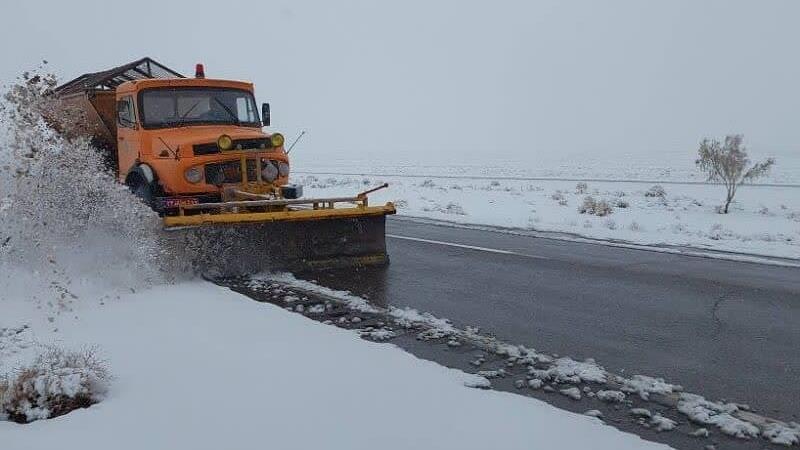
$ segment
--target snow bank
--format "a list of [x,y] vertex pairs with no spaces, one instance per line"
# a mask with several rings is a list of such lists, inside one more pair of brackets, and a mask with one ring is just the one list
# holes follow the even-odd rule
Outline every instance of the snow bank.
[[395,347],[362,341],[357,334],[317,323],[268,304],[256,303],[240,295],[204,282],[192,282],[168,286],[159,286],[107,301],[104,305],[85,309],[80,318],[57,317],[58,332],[54,332],[30,305],[3,298],[0,307],[14,314],[4,314],[0,320],[30,323],[38,341],[58,339],[68,346],[92,341],[102,347],[116,378],[105,402],[58,418],[25,425],[0,422],[3,447],[25,449],[59,448],[65,442],[79,442],[84,449],[190,448],[194,449],[247,448],[399,448],[490,448],[502,444],[503,448],[621,449],[664,448],[598,423],[595,419],[559,410],[544,403],[515,395],[464,387],[484,385],[478,378],[419,359]]
[[[442,167],[440,176],[423,177],[383,175],[379,176],[317,175],[298,176],[294,181],[305,185],[308,196],[338,196],[360,191],[363,187],[388,182],[391,188],[372,194],[371,202],[394,201],[400,215],[436,220],[444,222],[514,228],[529,231],[562,233],[596,239],[620,241],[637,245],[682,246],[798,259],[800,249],[800,187],[760,186],[745,185],[740,189],[730,214],[717,214],[716,209],[725,195],[720,186],[697,184],[665,184],[659,188],[650,183],[599,181],[584,183],[561,180],[533,180],[478,178],[444,178],[449,169]],[[588,195],[592,198],[588,206],[582,207]]]

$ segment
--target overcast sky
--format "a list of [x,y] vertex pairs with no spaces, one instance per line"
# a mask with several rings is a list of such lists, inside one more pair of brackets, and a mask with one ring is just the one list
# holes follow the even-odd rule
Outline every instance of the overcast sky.
[[392,161],[479,162],[485,160],[519,160],[531,165],[555,155],[567,158],[585,154],[622,158],[628,155],[679,155],[693,152],[701,137],[743,132],[757,153],[782,155],[798,153],[800,89],[800,0],[540,1],[277,1],[158,1],[115,2],[107,1],[5,2],[2,7],[3,25],[0,29],[0,79],[7,81],[44,58],[64,80],[148,56],[189,75],[197,62],[205,62],[207,75],[255,81],[258,101],[272,102],[274,126],[291,137],[304,128],[310,132],[301,149],[305,157],[370,158]]

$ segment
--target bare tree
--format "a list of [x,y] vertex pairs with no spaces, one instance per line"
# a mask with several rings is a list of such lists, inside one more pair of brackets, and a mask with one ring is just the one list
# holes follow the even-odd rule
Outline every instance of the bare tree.
[[726,189],[726,197],[724,206],[721,212],[727,214],[729,210],[729,206],[734,198],[738,188],[741,184],[757,179],[767,174],[776,161],[772,157],[751,166],[747,151],[743,144],[743,135],[730,135],[725,137],[724,143],[714,140],[704,139],[700,144],[696,166],[708,175],[708,181],[718,182],[724,185]]

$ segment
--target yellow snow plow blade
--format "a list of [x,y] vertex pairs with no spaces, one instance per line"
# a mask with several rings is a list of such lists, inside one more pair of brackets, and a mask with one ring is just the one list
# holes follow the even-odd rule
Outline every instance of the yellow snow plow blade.
[[275,199],[265,195],[236,191],[236,196],[244,200],[181,206],[178,214],[164,217],[163,222],[171,244],[194,252],[191,257],[194,270],[215,276],[235,276],[255,273],[266,270],[285,269],[296,270],[376,265],[388,263],[385,241],[385,216],[397,212],[392,202],[379,206],[369,206],[365,192],[352,197],[296,199]]
[[395,214],[396,210],[392,202],[382,206],[364,206],[318,209],[292,209],[288,207],[284,210],[260,212],[232,212],[211,214],[205,213],[190,215],[167,216],[162,219],[166,228],[199,226],[214,224],[224,224],[258,222],[278,222],[309,221],[333,219],[356,218],[374,216],[383,216],[391,214]]

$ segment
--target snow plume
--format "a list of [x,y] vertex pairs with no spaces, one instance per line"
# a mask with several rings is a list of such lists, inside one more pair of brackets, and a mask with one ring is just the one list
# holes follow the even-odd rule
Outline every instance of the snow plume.
[[[103,157],[85,137],[70,138],[54,130],[79,123],[80,118],[60,105],[53,95],[56,78],[40,69],[33,73],[25,73],[12,85],[7,87],[0,105],[0,244],[0,267],[18,269],[0,271],[4,274],[24,272],[32,275],[35,282],[48,286],[61,306],[76,298],[72,285],[75,279],[89,277],[119,288],[134,288],[156,280],[163,275],[153,261],[160,261],[163,252],[157,241],[158,217],[117,182],[107,169]],[[0,279],[1,286],[21,282],[16,279]]]

